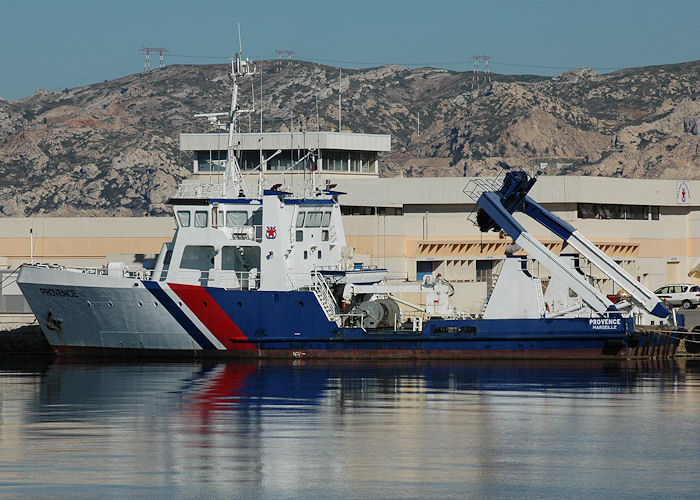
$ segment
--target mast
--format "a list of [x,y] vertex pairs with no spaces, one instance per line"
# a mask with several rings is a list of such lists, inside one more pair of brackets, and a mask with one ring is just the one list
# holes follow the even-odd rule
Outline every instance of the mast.
[[241,171],[236,156],[237,146],[234,142],[234,134],[236,134],[236,128],[239,115],[255,112],[253,109],[239,109],[238,97],[239,89],[239,80],[245,76],[255,74],[255,69],[250,67],[249,62],[243,59],[240,51],[231,60],[231,74],[232,84],[231,107],[229,115],[227,163],[222,185],[222,197],[248,197],[248,191],[243,179]]

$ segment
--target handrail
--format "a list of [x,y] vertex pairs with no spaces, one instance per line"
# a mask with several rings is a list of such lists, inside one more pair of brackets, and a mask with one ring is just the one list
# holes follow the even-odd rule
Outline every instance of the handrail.
[[325,279],[320,273],[314,270],[311,274],[312,278],[313,290],[317,297],[328,318],[331,320],[335,320],[337,313],[337,304]]

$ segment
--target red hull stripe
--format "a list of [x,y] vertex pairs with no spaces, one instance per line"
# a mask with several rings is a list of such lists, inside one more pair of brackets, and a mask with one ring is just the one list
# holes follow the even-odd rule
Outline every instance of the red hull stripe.
[[221,343],[228,350],[256,350],[255,344],[242,342],[248,339],[240,329],[211,296],[204,287],[191,285],[173,284],[167,284],[204,325]]

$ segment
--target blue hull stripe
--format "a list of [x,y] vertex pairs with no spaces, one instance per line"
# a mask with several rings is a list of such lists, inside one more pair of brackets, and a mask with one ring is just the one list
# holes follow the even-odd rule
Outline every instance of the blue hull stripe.
[[156,282],[148,281],[142,281],[143,284],[152,294],[166,309],[180,325],[202,349],[211,350],[217,350],[216,346],[211,342],[162,289]]

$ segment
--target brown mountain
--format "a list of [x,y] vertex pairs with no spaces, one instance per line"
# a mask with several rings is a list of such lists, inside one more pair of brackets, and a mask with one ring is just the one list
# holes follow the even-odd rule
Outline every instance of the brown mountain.
[[[473,80],[475,75],[431,68],[407,69],[395,65],[363,70],[343,70],[342,92],[343,131],[391,134],[393,152],[382,159],[382,175],[433,176],[491,175],[506,167],[544,168],[549,175],[568,174],[700,179],[700,60],[688,63],[629,69],[601,76],[586,68],[555,77],[491,75],[491,81]],[[159,214],[165,211],[164,201],[172,194],[192,160],[178,151],[178,133],[207,131],[208,123],[191,118],[196,112],[227,111],[230,95],[227,66],[172,66],[83,87],[56,92],[40,91],[25,99],[0,103],[0,215],[17,216],[35,214],[78,215],[98,214],[123,215]],[[338,121],[338,69],[299,61],[280,66],[270,60],[263,63],[263,114],[265,131],[312,130],[336,130]],[[242,85],[244,106],[250,106],[252,79]],[[256,107],[259,103],[260,80],[255,76]],[[249,123],[244,119],[242,131],[248,131]],[[249,126],[257,130],[258,117]]]

